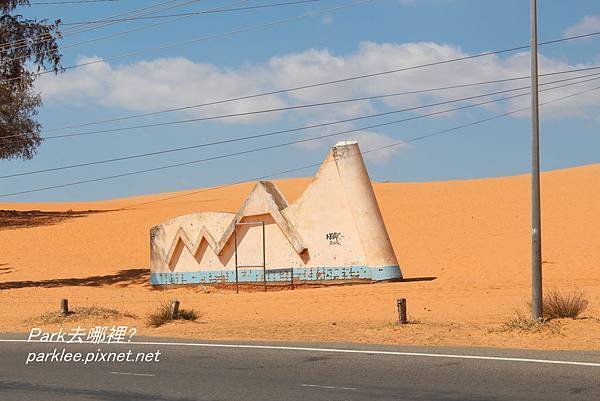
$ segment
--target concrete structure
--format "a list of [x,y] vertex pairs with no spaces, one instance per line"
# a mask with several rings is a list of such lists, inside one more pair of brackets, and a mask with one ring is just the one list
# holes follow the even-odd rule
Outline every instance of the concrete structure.
[[238,267],[238,282],[261,282],[265,279],[270,282],[290,282],[293,273],[294,282],[341,280],[360,280],[377,281],[401,278],[401,272],[395,255],[357,142],[340,142],[333,147],[311,183],[300,197],[290,205],[272,182],[259,180],[237,213],[203,212],[177,217],[151,229],[151,284],[236,283],[236,265],[253,267]]

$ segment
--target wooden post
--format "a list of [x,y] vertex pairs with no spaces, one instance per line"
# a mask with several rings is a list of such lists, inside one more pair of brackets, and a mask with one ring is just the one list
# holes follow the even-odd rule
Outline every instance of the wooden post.
[[405,298],[401,298],[397,300],[397,305],[399,321],[399,324],[406,324],[408,323],[407,316],[407,305],[406,300]]
[[265,229],[265,223],[266,222],[262,221],[262,230],[263,250],[263,278],[264,292],[267,292],[267,287],[266,266],[266,249],[265,251],[266,246],[265,242],[266,238]]
[[176,319],[178,315],[179,311],[179,304],[180,304],[178,300],[173,300],[171,304],[170,311],[171,319]]
[[236,294],[239,294],[239,283],[238,262],[238,252],[237,231],[238,223],[236,219],[234,231],[234,246],[235,266],[235,272],[236,290]]
[[62,299],[61,302],[61,316],[65,317],[68,316],[69,312],[68,305],[68,300],[66,299]]

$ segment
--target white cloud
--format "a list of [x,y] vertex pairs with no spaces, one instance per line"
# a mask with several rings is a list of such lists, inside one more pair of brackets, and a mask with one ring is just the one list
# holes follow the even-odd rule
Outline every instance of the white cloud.
[[600,31],[600,15],[587,15],[574,25],[566,29],[563,34],[564,37],[576,36],[590,33]]
[[[270,78],[266,69],[243,66],[235,70],[223,69],[211,64],[193,62],[185,58],[164,58],[151,61],[142,61],[128,65],[114,67],[104,62],[89,65],[58,76],[43,75],[37,83],[46,102],[62,102],[67,104],[88,106],[90,102],[101,106],[116,107],[135,112],[148,112],[210,102],[216,100],[264,91],[271,88]],[[186,114],[195,117],[246,112],[257,109],[267,109],[283,107],[287,104],[282,98],[275,96],[268,96],[245,101],[187,110]],[[275,114],[265,114],[258,117],[244,117],[243,122],[262,122],[275,118]],[[78,63],[84,63],[96,60],[98,58],[81,58]],[[224,121],[236,121],[229,119]]]
[[[185,58],[163,58],[116,66],[101,61],[57,76],[44,75],[37,82],[46,103],[64,103],[74,107],[87,107],[94,106],[122,108],[126,112],[148,112],[310,84],[394,69],[400,69],[470,55],[456,46],[429,42],[400,44],[364,42],[352,53],[341,55],[333,54],[326,49],[311,49],[301,52],[276,56],[263,63],[242,65],[234,68],[223,68],[209,63],[195,62]],[[225,114],[358,97],[364,97],[475,82],[529,75],[529,53],[518,53],[507,57],[489,56],[351,81],[241,101],[185,110],[186,118]],[[318,107],[298,109],[289,113],[272,113],[249,117],[221,120],[226,123],[249,124],[263,123],[285,118],[297,126],[352,118],[384,111],[406,108],[528,85],[528,80],[432,92],[425,94],[398,96]],[[600,96],[596,92],[564,102],[548,105],[542,109],[545,117],[556,118],[578,116],[594,117],[599,114]],[[540,55],[540,72],[551,72],[588,66],[572,64]],[[529,106],[529,97],[525,96],[502,104],[487,105],[487,109],[498,112]],[[541,102],[600,84],[591,83],[541,93]],[[491,99],[490,96],[469,101],[415,111],[421,114]],[[380,133],[370,132],[361,136],[361,141],[382,141],[387,138]],[[352,128],[368,125],[374,120],[364,120],[346,126]],[[564,75],[543,78],[542,81],[561,79]],[[340,124],[329,128],[326,132],[340,131]],[[317,130],[312,130],[306,135],[316,135]],[[82,58],[80,62],[90,61],[94,58]],[[180,114],[167,119],[182,118]],[[437,116],[442,119],[450,114]]]
[[321,20],[321,21],[324,25],[328,25],[332,24],[334,20],[332,16],[328,15],[325,15]]

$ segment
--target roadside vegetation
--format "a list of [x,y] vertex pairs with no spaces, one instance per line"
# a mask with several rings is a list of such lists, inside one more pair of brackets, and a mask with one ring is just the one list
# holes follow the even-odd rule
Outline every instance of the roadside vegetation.
[[502,322],[499,328],[490,330],[490,332],[498,332],[521,331],[536,333],[543,332],[554,334],[558,334],[560,331],[560,324],[555,321],[539,321],[533,320],[529,314],[520,310],[515,310],[514,316]]
[[166,302],[159,305],[153,312],[149,313],[146,317],[146,322],[148,326],[153,327],[159,327],[165,324],[178,319],[182,320],[195,321],[199,318],[197,312],[192,309],[187,310],[185,309],[180,309],[176,315],[177,316],[172,316],[170,303]]
[[544,295],[543,302],[543,313],[544,319],[567,318],[576,319],[587,309],[589,302],[581,291],[573,291],[568,293],[564,293],[557,289],[551,289]]
[[491,331],[497,331],[501,332],[517,330],[531,332],[549,332],[555,334],[560,332],[560,323],[554,320],[564,318],[576,319],[580,317],[587,308],[589,304],[589,302],[581,291],[576,290],[569,292],[563,292],[557,289],[550,289],[544,294],[543,301],[543,321],[535,321],[526,313],[519,310],[515,310],[515,315],[507,320],[503,321],[499,328]]
[[135,318],[135,315],[128,313],[124,313],[112,308],[106,308],[94,306],[90,306],[88,307],[81,307],[75,308],[69,312],[67,316],[60,315],[60,312],[49,312],[33,317],[29,321],[33,323],[44,324],[59,324],[90,319],[100,319],[104,320],[109,319],[116,319],[125,317],[130,318]]

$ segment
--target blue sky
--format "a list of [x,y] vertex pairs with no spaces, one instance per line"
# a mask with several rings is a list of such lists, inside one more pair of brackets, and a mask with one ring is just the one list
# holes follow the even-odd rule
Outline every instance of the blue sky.
[[[160,110],[430,62],[528,44],[529,38],[529,0],[484,1],[478,0],[377,0],[265,28],[114,60],[109,58],[136,51],[213,35],[355,2],[351,0],[323,0],[299,5],[161,20],[132,21],[67,36],[61,42],[64,46],[162,22],[158,26],[63,49],[65,66],[97,60],[94,64],[37,80],[45,103],[38,116],[46,136],[239,112],[528,75],[529,54],[523,51],[350,82],[276,96],[114,123],[60,131],[45,131],[56,127]],[[35,159],[0,161],[2,175],[129,155],[356,117],[527,85],[527,81],[369,101],[260,116],[166,126],[43,142]],[[258,153],[123,178],[4,198],[0,201],[54,201],[102,199],[217,185],[251,178],[318,162],[324,158],[328,147],[340,139],[358,139],[365,150],[475,121],[528,105],[528,96],[512,100],[394,125]],[[371,178],[380,181],[425,181],[522,174],[529,170],[530,123],[528,113],[522,113],[369,155],[367,161]],[[433,108],[331,127],[121,162],[0,180],[2,194],[156,167],[341,131],[440,110]],[[599,95],[595,92],[542,108],[542,165],[545,170],[600,162]],[[600,2],[581,0],[574,2],[540,0],[540,41],[600,30]],[[21,10],[25,15],[71,22],[95,20],[160,2],[142,0],[123,0],[109,3],[34,6]],[[591,38],[540,47],[540,73],[600,65],[600,39]],[[201,0],[161,13],[174,13],[205,10],[226,6],[238,7],[267,4],[268,0]],[[544,92],[542,101],[574,93],[600,84],[596,81]],[[299,171],[295,176],[313,175],[314,169]],[[169,4],[177,5],[190,2],[179,0]],[[544,78],[551,81],[568,76]]]

